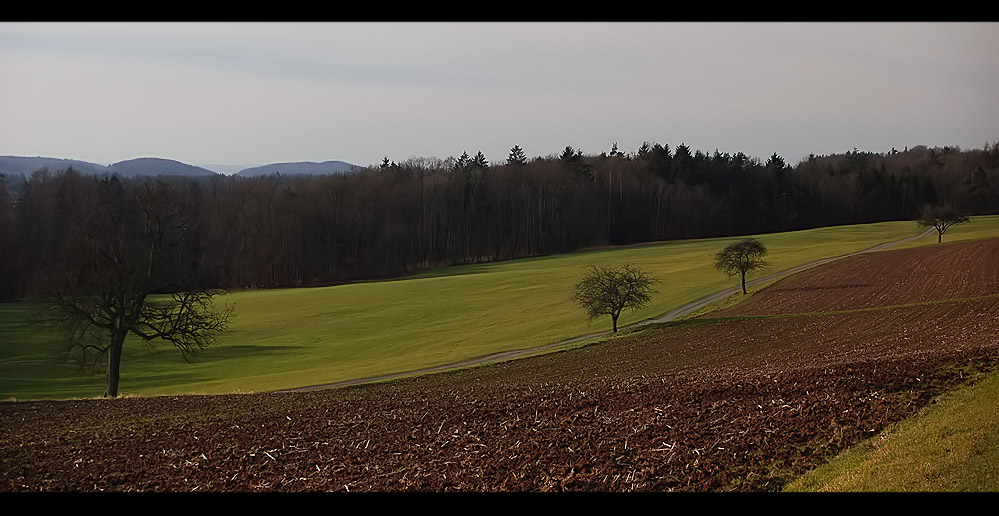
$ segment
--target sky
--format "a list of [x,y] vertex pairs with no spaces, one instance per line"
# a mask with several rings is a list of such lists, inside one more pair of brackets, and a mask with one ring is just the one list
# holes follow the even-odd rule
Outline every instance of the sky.
[[999,23],[581,23],[370,23],[35,23],[0,23],[0,155],[57,157],[105,164],[141,157],[169,158],[195,165],[253,166],[277,162],[342,160],[362,166],[421,157],[445,157],[482,151],[490,162],[503,162],[516,144],[530,157],[560,153],[567,145],[591,155],[609,151],[615,142],[622,152],[634,153],[645,140],[710,152],[744,153],[765,160],[775,152],[791,165],[808,156],[859,150],[881,152],[919,145],[980,148],[999,139]]

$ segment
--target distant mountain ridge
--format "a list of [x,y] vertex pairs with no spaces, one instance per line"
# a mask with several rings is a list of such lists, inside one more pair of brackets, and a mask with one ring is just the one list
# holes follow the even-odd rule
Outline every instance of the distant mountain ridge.
[[[124,177],[170,175],[197,177],[211,177],[223,174],[202,167],[168,159],[147,157],[122,161],[107,165],[69,159],[46,157],[0,156],[0,173],[12,177],[22,176],[27,178],[37,171],[46,169],[53,173],[65,170],[71,167],[80,173],[97,175],[114,174]],[[340,161],[327,161],[322,163],[310,162],[299,162],[277,163],[241,169],[233,175],[244,177],[255,177],[273,174],[290,175],[322,175],[346,173],[363,167]],[[216,164],[215,168],[232,168]]]
[[102,174],[108,172],[108,166],[84,161],[58,158],[42,157],[0,156],[0,174],[12,176],[23,176],[28,177],[35,172],[42,169],[47,169],[51,172],[61,171],[71,167],[82,173]]
[[219,174],[203,168],[168,159],[158,158],[141,158],[123,161],[107,165],[68,159],[45,157],[0,156],[0,174],[28,177],[35,172],[44,169],[53,173],[63,171],[71,167],[78,172],[85,174],[101,175],[106,174],[116,174],[123,177],[173,175],[202,177],[207,176],[214,176]]
[[234,174],[241,177],[255,177],[272,174],[291,175],[326,175],[346,173],[362,167],[341,161],[326,161],[321,163],[311,162],[294,162],[276,163],[244,169]]
[[115,163],[109,167],[109,173],[118,174],[124,177],[169,175],[203,177],[220,175],[210,170],[173,160],[158,158],[139,158]]

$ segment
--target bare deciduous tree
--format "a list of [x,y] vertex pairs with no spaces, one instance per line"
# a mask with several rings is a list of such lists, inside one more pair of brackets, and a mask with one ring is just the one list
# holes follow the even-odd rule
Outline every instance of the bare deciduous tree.
[[950,206],[930,205],[924,205],[920,219],[916,222],[919,226],[935,228],[938,232],[938,243],[942,243],[942,235],[946,232],[948,228],[954,225],[968,222],[969,218]]
[[770,266],[764,257],[768,252],[764,244],[753,238],[749,238],[729,245],[716,255],[716,268],[730,276],[738,274],[741,276],[741,283],[743,295],[747,294],[746,285],[746,277],[747,273],[759,270],[763,270]]
[[79,351],[85,361],[91,351],[99,357],[107,355],[107,376],[105,397],[117,397],[121,357],[126,337],[131,333],[147,343],[156,339],[170,342],[180,350],[184,358],[215,342],[215,334],[227,330],[234,307],[216,308],[214,299],[218,292],[197,288],[183,257],[188,220],[173,195],[172,187],[163,182],[145,183],[132,190],[114,177],[100,181],[98,196],[76,224],[74,235],[56,272],[44,310],[36,316],[38,322],[53,324],[65,331],[69,350]]
[[584,309],[591,321],[602,315],[610,315],[612,319],[612,328],[616,333],[618,317],[625,308],[635,310],[640,309],[650,303],[652,294],[658,292],[653,287],[659,281],[652,275],[637,265],[629,264],[618,267],[607,267],[590,264],[583,278],[575,287],[570,298]]

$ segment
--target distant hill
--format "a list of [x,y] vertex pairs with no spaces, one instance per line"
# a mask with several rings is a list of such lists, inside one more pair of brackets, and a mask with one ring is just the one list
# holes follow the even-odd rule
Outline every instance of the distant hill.
[[168,175],[210,177],[220,174],[231,174],[243,177],[255,177],[273,174],[292,175],[325,175],[346,173],[363,167],[340,161],[275,163],[261,166],[245,168],[228,165],[212,165],[215,171],[174,160],[148,157],[121,161],[109,166],[77,160],[43,157],[0,156],[0,173],[12,178],[22,176],[27,179],[36,171],[46,169],[53,173],[60,172],[71,167],[80,173],[97,175],[114,174],[124,177]]
[[108,166],[83,161],[48,157],[34,157],[0,156],[0,174],[11,176],[18,176],[22,175],[27,178],[37,170],[45,169],[53,173],[65,170],[71,167],[80,173],[93,174],[103,174],[108,172]]
[[219,174],[209,170],[173,160],[158,158],[140,158],[113,163],[109,168],[109,172],[125,177],[166,175],[211,177]]
[[276,163],[244,169],[234,174],[241,177],[254,177],[274,174],[289,175],[326,175],[347,173],[362,167],[341,161],[326,161],[321,163],[311,162],[302,162]]

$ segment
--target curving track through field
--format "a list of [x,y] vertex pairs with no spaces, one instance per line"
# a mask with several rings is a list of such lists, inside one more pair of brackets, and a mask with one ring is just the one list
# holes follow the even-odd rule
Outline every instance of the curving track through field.
[[[939,394],[995,368],[999,351],[999,292],[991,291],[999,281],[999,238],[974,242],[858,256],[783,281],[736,308],[743,314],[650,328],[602,344],[490,365],[372,385],[309,392],[34,402],[0,402],[0,491],[670,491],[778,491],[786,482],[852,445],[917,412]],[[922,269],[947,270],[955,281],[927,278],[921,290],[912,281]],[[815,310],[805,314],[780,312],[798,303]]]
[[[401,372],[317,385],[276,391],[280,392],[300,392],[381,382],[394,379],[500,362],[548,351],[566,345],[581,342],[609,335],[611,330],[588,334],[540,346],[497,353],[453,363]],[[918,235],[880,244],[864,250],[839,256],[822,259],[747,281],[747,287],[807,270],[842,259],[883,250],[930,235],[936,229],[930,228]],[[742,287],[732,287],[714,293],[671,310],[660,316],[634,324],[620,327],[624,329],[638,327],[650,324],[669,322],[683,317],[717,301],[724,299],[740,291]]]

